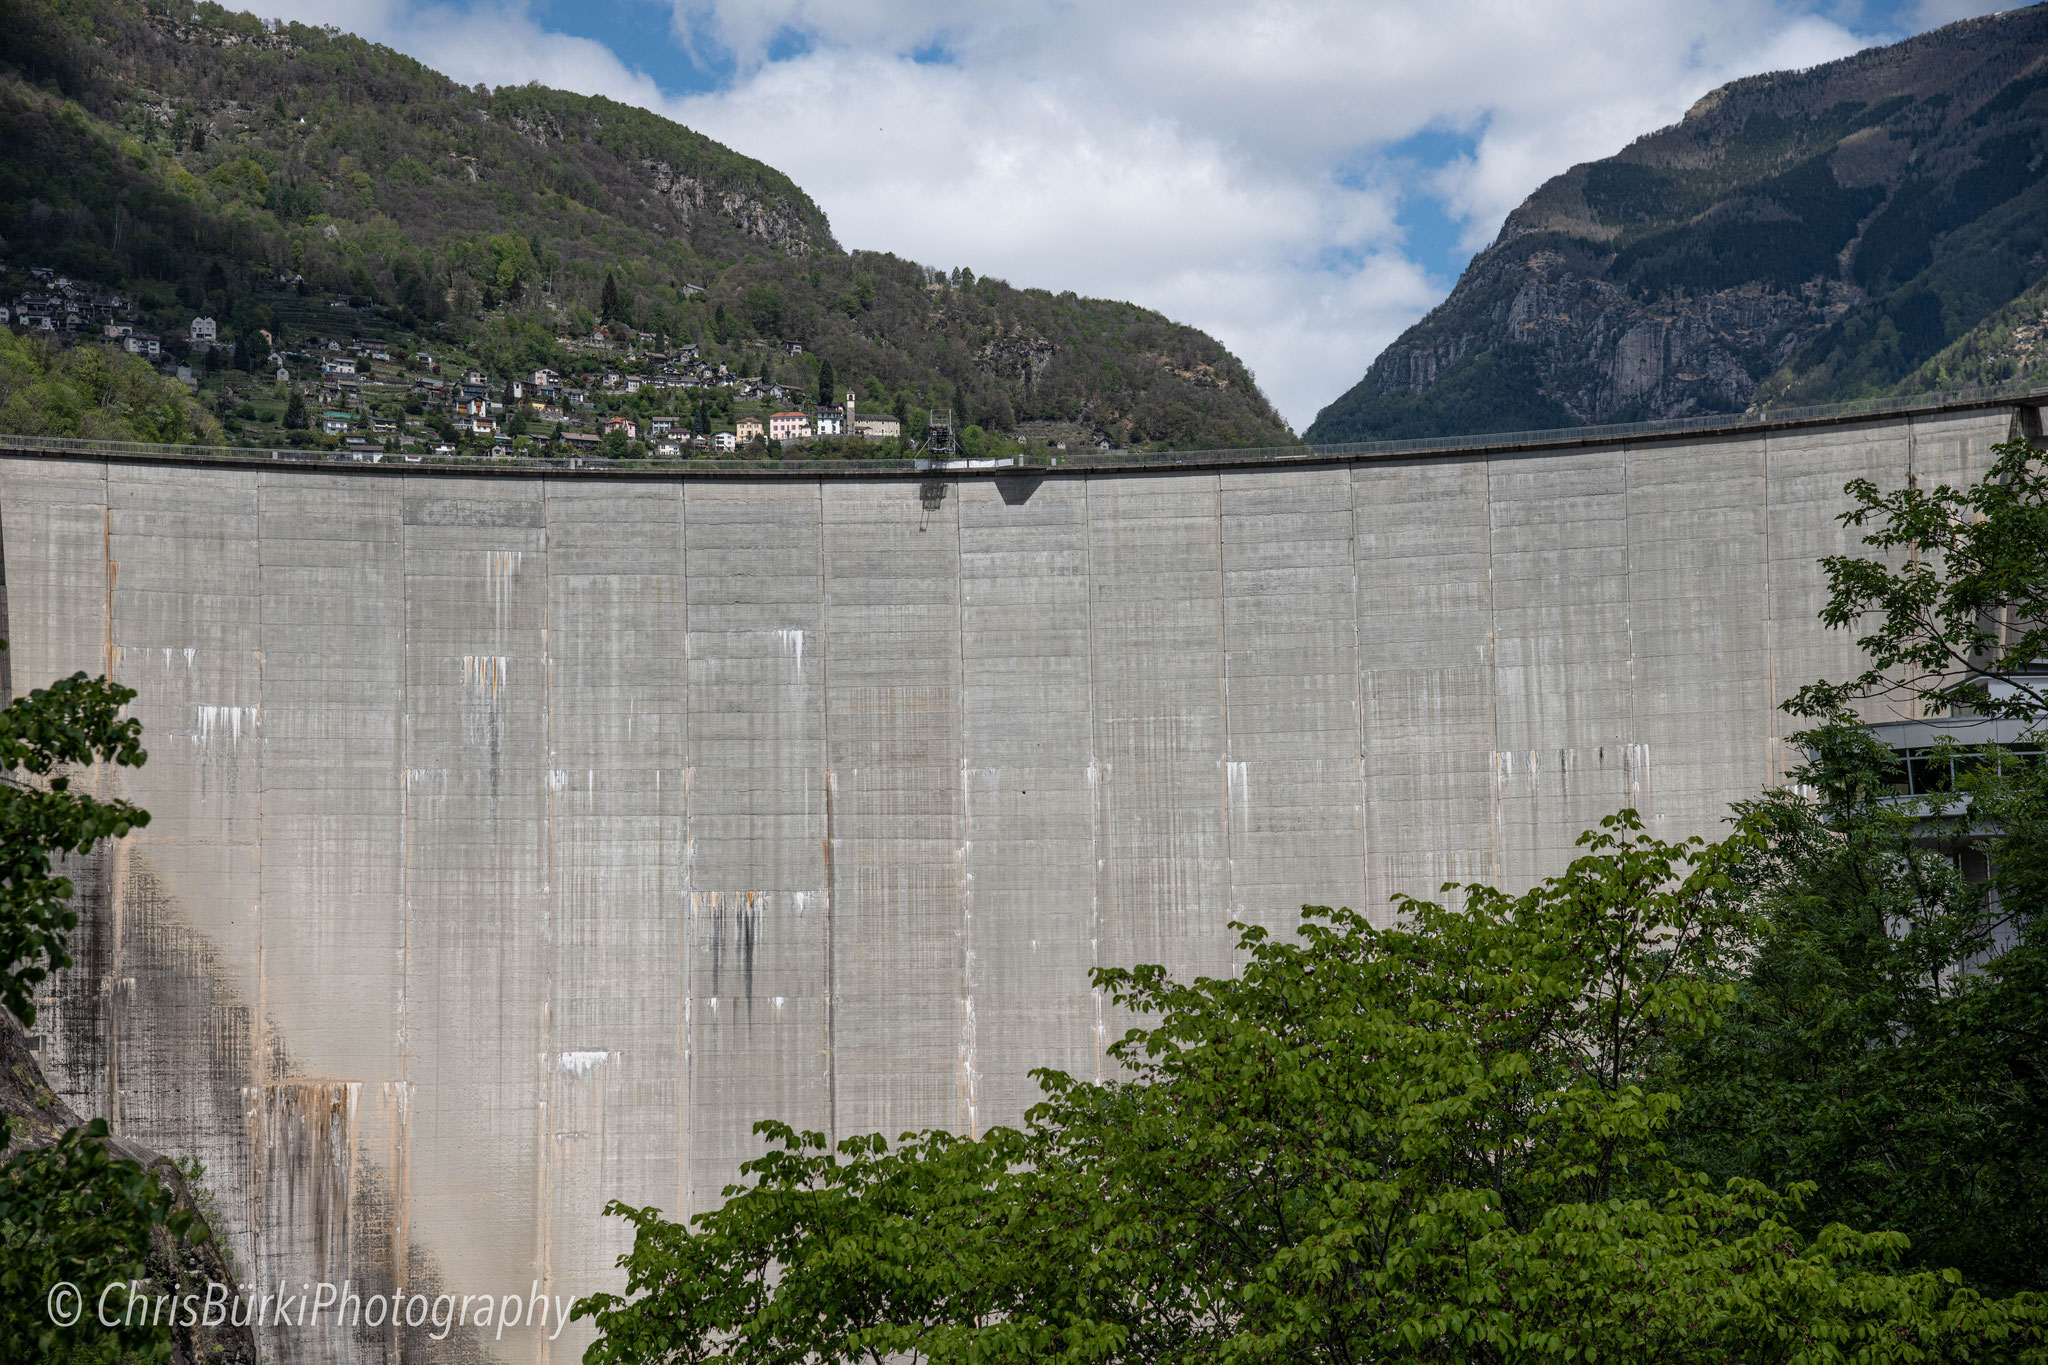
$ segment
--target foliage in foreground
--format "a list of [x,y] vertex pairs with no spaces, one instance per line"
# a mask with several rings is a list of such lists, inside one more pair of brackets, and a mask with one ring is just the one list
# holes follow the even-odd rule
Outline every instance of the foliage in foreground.
[[[173,1240],[206,1233],[141,1164],[112,1153],[104,1120],[69,1129],[49,1146],[19,1150],[0,1169],[0,1359],[12,1362],[123,1358],[162,1359],[171,1351],[169,1326],[100,1328],[90,1308],[99,1285],[144,1277],[152,1230],[162,1226]],[[13,700],[0,713],[0,977],[0,1001],[25,1027],[35,1020],[33,989],[49,972],[70,965],[65,946],[78,918],[70,903],[73,885],[52,867],[56,854],[88,852],[100,839],[117,838],[148,821],[148,813],[120,800],[104,801],[72,788],[71,770],[100,762],[137,767],[145,761],[139,721],[120,715],[134,691],[79,673]],[[65,1280],[86,1292],[86,1313],[76,1326],[60,1330],[51,1322],[46,1295]],[[0,1151],[11,1139],[0,1114]]]
[[[1826,721],[1802,737],[1808,756],[1788,785],[1742,807],[1758,840],[1735,874],[1755,916],[1751,942],[1723,1028],[1675,1046],[1665,1075],[1686,1097],[1670,1139],[1683,1162],[1719,1176],[1818,1183],[1798,1222],[1809,1231],[1834,1220],[1908,1234],[1910,1265],[1955,1268],[1980,1289],[2007,1291],[2048,1287],[2048,845],[2048,770],[2039,759],[2048,690],[2048,468],[2039,449],[2018,440],[1994,447],[1994,464],[1977,485],[1881,491],[1867,479],[1848,484],[1852,507],[1842,517],[1879,556],[1829,556],[1827,624],[1857,631],[1869,666],[1851,681],[1806,686],[1786,708]],[[1940,745],[1919,756],[1918,796],[1898,798],[1899,757],[1844,711],[1853,701],[1914,704],[1925,714],[1998,716],[2034,732],[2017,747]]]
[[1569,871],[1518,897],[1470,886],[1460,907],[1404,900],[1402,928],[1380,929],[1352,911],[1309,908],[1295,941],[1244,930],[1245,967],[1236,979],[1174,982],[1158,967],[1098,970],[1100,987],[1153,1024],[1112,1047],[1129,1078],[1100,1086],[1048,1071],[1025,1127],[970,1140],[939,1133],[849,1139],[830,1152],[821,1136],[764,1125],[774,1147],[693,1231],[649,1208],[611,1207],[636,1226],[626,1296],[594,1295],[578,1307],[601,1331],[591,1362],[881,1360],[892,1354],[952,1361],[1319,1360],[1967,1360],[2040,1353],[2048,1311],[2034,1295],[1990,1301],[1949,1273],[1901,1271],[1902,1234],[1798,1226],[1810,1186],[1711,1181],[1670,1164],[1661,1139],[1679,1099],[1653,1079],[1658,1054],[1709,1029],[1734,995],[1728,957],[1741,916],[1729,871],[1755,840],[1747,830],[1725,845],[1660,843],[1626,811],[1589,834]]
[[[2048,924],[2048,771],[2009,752],[1957,752],[1958,791],[1909,806],[1890,798],[1898,759],[1865,729],[1833,724],[1805,736],[1811,756],[1788,786],[1744,807],[1756,840],[1732,874],[1754,914],[1751,940],[1720,1028],[1678,1040],[1660,1074],[1685,1100],[1668,1135],[1675,1160],[1719,1178],[1816,1182],[1817,1191],[1791,1221],[1810,1235],[1830,1222],[1897,1231],[1911,1238],[1905,1264],[1959,1270],[1970,1284],[1994,1293],[2048,1287]],[[1928,807],[1953,801],[1954,814],[1929,817]]]

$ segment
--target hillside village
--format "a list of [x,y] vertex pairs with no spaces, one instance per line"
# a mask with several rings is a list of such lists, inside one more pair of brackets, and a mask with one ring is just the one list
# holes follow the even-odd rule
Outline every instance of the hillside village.
[[[745,375],[701,345],[612,324],[554,338],[555,364],[495,373],[467,351],[410,336],[381,336],[374,310],[346,297],[307,300],[298,277],[278,281],[279,297],[298,304],[299,336],[256,327],[232,335],[216,317],[192,316],[181,329],[150,331],[134,298],[59,274],[52,267],[30,266],[0,309],[0,323],[55,348],[96,345],[130,354],[187,385],[238,445],[285,445],[414,457],[774,458],[800,447],[808,458],[890,457],[922,448],[932,416],[897,399],[894,411],[863,403],[857,391],[830,386],[831,366],[795,366],[809,383],[768,378],[775,362],[805,355],[800,343],[752,341],[734,348],[755,372]],[[956,438],[965,454],[994,454],[1022,444],[1023,435],[968,428]],[[1069,432],[1033,433],[1034,443],[1064,450]]]

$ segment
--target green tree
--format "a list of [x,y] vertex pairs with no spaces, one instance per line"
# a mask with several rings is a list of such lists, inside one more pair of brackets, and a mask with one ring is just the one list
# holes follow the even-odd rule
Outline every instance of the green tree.
[[283,421],[284,428],[289,431],[307,430],[310,424],[307,410],[303,395],[294,387],[290,393]]
[[1591,835],[1567,872],[1518,897],[1470,886],[1461,906],[1402,900],[1402,928],[1379,929],[1351,911],[1307,908],[1296,939],[1243,930],[1243,969],[1231,978],[1175,982],[1159,967],[1097,970],[1097,987],[1147,1024],[1111,1047],[1129,1079],[1097,1084],[1047,1070],[1026,1127],[971,1140],[937,1132],[839,1143],[766,1123],[770,1147],[725,1204],[684,1229],[650,1208],[610,1207],[635,1225],[626,1296],[594,1295],[577,1306],[600,1330],[589,1361],[878,1361],[895,1354],[941,1361],[1574,1360],[1744,1361],[1957,1359],[2039,1347],[2048,1318],[2036,1299],[1988,1300],[1938,1274],[1894,1271],[1904,1238],[1834,1226],[1808,1237],[1791,1224],[1808,1189],[1713,1183],[1668,1164],[1660,1140],[1679,1099],[1645,1082],[1663,1040],[1708,1030],[1733,991],[1719,976],[1739,916],[1726,893],[1736,845],[1662,844],[1625,811]]
[[761,334],[772,337],[779,335],[784,312],[784,298],[781,290],[777,286],[764,284],[749,288],[744,297],[745,306],[754,325]]
[[[73,772],[97,763],[139,767],[145,760],[139,721],[120,714],[135,692],[80,673],[8,702],[0,717],[0,891],[0,1002],[25,1027],[35,1022],[34,987],[51,972],[69,965],[68,940],[77,923],[70,881],[55,870],[56,856],[85,854],[103,839],[117,838],[148,822],[148,813],[122,800],[101,800],[72,786]],[[142,1359],[164,1359],[172,1345],[168,1326],[103,1329],[89,1307],[76,1325],[61,1329],[51,1320],[46,1297],[58,1282],[71,1282],[92,1297],[101,1285],[143,1276],[152,1229],[163,1226],[173,1238],[205,1235],[140,1165],[110,1152],[106,1123],[97,1119],[48,1145],[17,1150],[0,1169],[0,1359],[17,1360],[102,1359],[121,1351]],[[0,1114],[0,1150],[14,1138]]]
[[139,357],[94,346],[55,347],[0,329],[0,430],[26,434],[80,436],[94,439],[215,442],[221,437],[219,423],[182,383],[162,377]]
[[835,373],[830,359],[821,356],[819,360],[817,391],[817,402],[820,407],[832,406],[837,400]]
[[[1674,1049],[1665,1079],[1687,1097],[1672,1134],[1680,1158],[1720,1176],[1818,1183],[1799,1220],[1809,1231],[1836,1220],[1906,1233],[1909,1264],[1955,1268],[1990,1290],[2048,1290],[2048,951],[2048,773],[2038,757],[2048,698],[2039,664],[2048,652],[2048,494],[2039,450],[2018,441],[2000,446],[1988,476],[1975,486],[1882,494],[1866,479],[1847,485],[1856,506],[1844,517],[1881,556],[1830,556],[1827,624],[1861,628],[1869,667],[1851,682],[1804,687],[1787,708],[1824,715],[1789,783],[1743,808],[1759,838],[1730,873],[1752,903],[1755,931],[1723,1029]],[[1920,795],[1905,800],[1901,758],[1841,708],[1868,696],[1915,703],[1930,712],[1978,712],[2021,722],[2019,747],[1943,745],[1915,757]]]
[[1823,558],[1832,591],[1821,618],[1831,627],[1845,628],[1873,615],[1877,626],[1858,641],[1870,661],[1864,673],[1846,683],[1817,682],[1800,689],[1790,709],[1813,718],[1834,715],[1856,698],[1909,697],[1941,712],[2036,718],[2048,714],[2048,467],[2040,450],[2021,440],[1995,446],[1995,463],[1982,481],[1961,490],[1943,483],[1930,491],[1911,486],[1882,494],[1869,479],[1855,479],[1845,489],[1856,504],[1840,518],[1848,526],[1868,529],[1862,541],[1904,563],[1846,555]]
[[[271,184],[261,165],[251,158],[240,157],[214,168],[208,177],[218,197],[226,201],[240,199],[260,206],[271,200]],[[220,272],[219,262],[211,263],[211,272]]]
[[[1896,1231],[1911,1239],[1904,1262],[1927,1269],[1955,1268],[1978,1287],[2001,1292],[2048,1289],[2048,1090],[2040,1062],[2048,1042],[2048,976],[2042,920],[2048,773],[2010,753],[1953,753],[1964,774],[1948,814],[1940,801],[1903,803],[1893,795],[1900,762],[1868,729],[1838,722],[1801,736],[1809,754],[1790,782],[1742,808],[1757,837],[1729,873],[1752,909],[1752,933],[1721,1028],[1682,1041],[1660,1070],[1662,1082],[1685,1099],[1669,1138],[1676,1161],[1719,1177],[1818,1187],[1791,1221],[1811,1236],[1835,1222]],[[1981,857],[1995,872],[1988,881],[1965,874]]]
[[606,272],[601,294],[599,313],[600,320],[607,322],[617,320],[620,310],[620,299],[616,280],[611,272]]
[[[539,267],[534,258],[528,238],[516,233],[499,233],[488,239],[490,283],[515,300],[520,296],[524,283],[538,273]],[[617,301],[616,286],[611,286],[611,303],[615,308]]]

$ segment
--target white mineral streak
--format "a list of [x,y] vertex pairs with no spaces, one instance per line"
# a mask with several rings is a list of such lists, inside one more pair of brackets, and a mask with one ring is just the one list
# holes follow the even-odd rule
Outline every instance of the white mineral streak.
[[197,724],[191,735],[194,748],[206,748],[218,737],[225,737],[230,747],[239,745],[245,728],[253,735],[260,718],[261,706],[231,706],[197,705],[194,709]]
[[586,1080],[599,1066],[619,1060],[619,1052],[604,1050],[576,1050],[559,1052],[556,1057],[557,1067],[562,1073]]

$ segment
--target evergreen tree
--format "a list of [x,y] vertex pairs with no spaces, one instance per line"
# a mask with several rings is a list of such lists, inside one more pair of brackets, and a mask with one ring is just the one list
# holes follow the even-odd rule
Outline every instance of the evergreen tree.
[[303,395],[294,388],[290,396],[284,419],[285,430],[306,430],[309,426],[308,416]]
[[831,406],[835,398],[836,378],[834,369],[829,359],[820,357],[818,374],[818,404],[822,407]]
[[600,306],[600,318],[604,321],[614,321],[619,314],[620,302],[619,294],[615,278],[611,273],[607,272],[602,290]]

